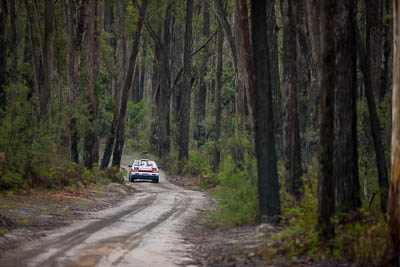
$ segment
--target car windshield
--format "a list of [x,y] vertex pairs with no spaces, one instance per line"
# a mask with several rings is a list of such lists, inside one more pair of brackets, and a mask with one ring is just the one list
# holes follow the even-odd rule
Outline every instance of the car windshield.
[[134,166],[148,167],[152,167],[156,165],[155,164],[153,161],[135,161],[133,165]]

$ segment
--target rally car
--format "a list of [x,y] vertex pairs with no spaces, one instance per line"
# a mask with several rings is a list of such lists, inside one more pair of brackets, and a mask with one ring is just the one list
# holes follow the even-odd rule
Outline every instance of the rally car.
[[159,169],[156,164],[153,160],[145,159],[136,159],[130,166],[129,174],[128,178],[130,182],[134,182],[135,180],[140,179],[152,180],[153,182],[158,183],[159,181]]

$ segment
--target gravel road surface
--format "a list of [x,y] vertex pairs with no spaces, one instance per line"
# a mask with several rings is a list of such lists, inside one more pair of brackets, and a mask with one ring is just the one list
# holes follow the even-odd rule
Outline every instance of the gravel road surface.
[[187,223],[203,209],[206,202],[204,195],[200,192],[183,189],[168,182],[165,177],[165,173],[160,172],[160,183],[142,182],[136,182],[132,184],[139,192],[134,194],[132,198],[122,203],[118,206],[104,211],[91,214],[88,218],[82,221],[78,221],[67,227],[50,232],[44,238],[26,243],[19,250],[12,251],[0,259],[0,266],[38,266],[42,267],[49,266],[178,266],[190,261],[190,250],[192,245],[184,242],[180,233]]

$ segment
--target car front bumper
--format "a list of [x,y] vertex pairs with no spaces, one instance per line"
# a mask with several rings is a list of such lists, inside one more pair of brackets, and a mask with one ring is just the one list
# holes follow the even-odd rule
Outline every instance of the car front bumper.
[[159,178],[159,174],[147,173],[140,172],[131,173],[130,177],[132,179],[130,180],[139,179],[156,180],[160,179]]

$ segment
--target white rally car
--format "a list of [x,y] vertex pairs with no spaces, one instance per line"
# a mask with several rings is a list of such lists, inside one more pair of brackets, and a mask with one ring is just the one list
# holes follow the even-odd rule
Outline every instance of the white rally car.
[[128,178],[130,182],[133,182],[138,179],[142,179],[151,180],[156,183],[160,182],[159,181],[159,169],[156,164],[155,161],[147,159],[139,159],[134,161],[132,165],[130,165],[129,175]]

